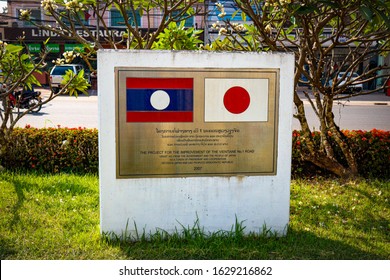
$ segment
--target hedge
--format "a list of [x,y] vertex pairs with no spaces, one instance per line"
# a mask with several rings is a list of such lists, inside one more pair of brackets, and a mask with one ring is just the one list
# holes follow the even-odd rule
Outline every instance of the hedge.
[[[13,131],[7,148],[0,154],[0,164],[5,168],[11,170],[34,170],[51,173],[65,172],[82,173],[98,173],[98,129],[72,128],[50,128],[40,129],[28,127],[18,128]],[[351,131],[345,130],[343,132],[357,159],[360,175],[363,177],[390,178],[390,131],[373,130],[368,131],[355,130]],[[301,176],[329,175],[325,170],[321,170],[312,164],[301,159],[301,152],[305,150],[305,140],[301,135],[301,131],[293,131],[292,166],[292,176]],[[319,132],[313,132],[312,136],[319,148],[320,142]],[[336,150],[336,156],[342,163],[344,160],[342,154]],[[332,143],[332,136],[328,135],[331,143]]]
[[[386,179],[390,178],[390,131],[386,131],[374,129],[370,131],[354,130],[342,130],[346,141],[348,142],[357,161],[359,173],[360,176],[367,178],[382,178]],[[301,159],[301,154],[306,148],[306,139],[302,136],[300,131],[293,131],[293,137],[292,160],[292,172],[293,176],[312,176],[320,174],[325,175],[330,175],[326,170],[322,170],[309,162],[306,162]],[[337,158],[339,162],[345,164],[346,162],[341,152],[334,143],[336,143],[329,132],[328,139],[335,149],[335,158]],[[320,146],[320,132],[313,132],[312,134],[315,144],[319,149]]]
[[0,163],[4,168],[12,170],[34,170],[51,173],[65,172],[82,173],[98,173],[98,129],[70,128],[48,128],[42,129],[32,128],[27,126],[26,128],[18,128],[14,129],[7,147],[0,156]]

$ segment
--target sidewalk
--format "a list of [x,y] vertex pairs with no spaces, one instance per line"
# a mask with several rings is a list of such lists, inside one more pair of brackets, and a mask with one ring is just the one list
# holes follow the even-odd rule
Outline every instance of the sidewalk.
[[390,102],[390,96],[388,96],[383,92],[376,92],[371,94],[365,95],[361,95],[351,98],[351,101],[363,101],[382,102]]
[[[372,93],[371,94],[361,95],[343,99],[335,100],[335,102],[350,102],[351,104],[362,105],[386,105],[390,106],[390,96],[388,96],[382,91],[378,92]],[[305,102],[306,102],[306,97],[303,93],[303,91],[307,91],[310,92],[311,90],[306,87],[298,87],[298,93],[301,99]],[[348,95],[346,94],[344,95],[340,95],[340,97],[347,97]]]
[[[51,92],[51,91],[49,87],[36,87],[35,90],[41,92],[43,98],[48,98]],[[97,96],[97,91],[95,90],[86,90],[88,91],[88,95],[83,94],[79,94],[78,97],[86,97]],[[61,95],[58,97],[70,97],[67,95]],[[73,97],[75,96],[70,96]]]

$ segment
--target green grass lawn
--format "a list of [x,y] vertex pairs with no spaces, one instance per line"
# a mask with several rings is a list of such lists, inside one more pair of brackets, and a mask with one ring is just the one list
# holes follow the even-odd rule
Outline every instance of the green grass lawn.
[[17,174],[3,171],[0,175],[0,259],[173,259],[359,259],[390,259],[390,212],[389,207],[390,181],[368,180],[345,183],[333,179],[293,180],[291,186],[291,208],[290,223],[287,236],[279,238],[274,236],[268,237],[257,235],[243,236],[239,227],[230,233],[206,235],[195,224],[193,228],[178,232],[186,236],[180,239],[177,233],[169,236],[159,233],[152,236],[151,241],[121,242],[100,236],[99,225],[99,193],[97,176]]

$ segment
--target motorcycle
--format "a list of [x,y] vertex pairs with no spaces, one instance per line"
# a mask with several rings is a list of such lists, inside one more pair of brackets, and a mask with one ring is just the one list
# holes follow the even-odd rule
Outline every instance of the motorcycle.
[[14,92],[9,94],[9,97],[11,109],[12,108],[27,109],[34,108],[30,111],[33,113],[36,113],[40,111],[42,107],[41,102],[42,101],[41,92],[37,91],[36,91],[32,90],[26,90],[16,91]]

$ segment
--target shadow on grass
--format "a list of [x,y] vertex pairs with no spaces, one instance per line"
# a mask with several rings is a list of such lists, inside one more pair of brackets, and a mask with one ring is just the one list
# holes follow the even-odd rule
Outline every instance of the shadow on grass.
[[111,246],[118,247],[124,252],[129,259],[192,260],[254,260],[258,259],[273,260],[337,260],[355,259],[360,260],[382,259],[385,257],[379,255],[367,252],[342,242],[316,236],[315,234],[304,231],[296,231],[290,229],[286,237],[268,237],[252,235],[235,238],[234,236],[226,237],[213,236],[194,240],[190,239],[167,238],[166,240],[158,240],[131,242],[109,241]]
[[3,239],[5,238],[0,238],[0,260],[4,260],[7,259],[11,256],[15,255],[16,254],[16,250],[14,249],[13,244],[10,244],[10,241]]
[[10,181],[14,187],[16,195],[17,195],[17,200],[15,204],[12,209],[13,217],[10,223],[10,225],[11,229],[20,222],[20,218],[19,211],[22,207],[25,200],[24,190],[29,187],[24,184],[22,184],[17,180],[15,181],[13,180]]
[[[40,182],[33,181],[31,178],[27,178],[22,176],[14,176],[16,177],[1,178],[2,181],[6,181],[13,186],[17,199],[10,211],[12,218],[9,224],[11,229],[12,229],[21,222],[20,212],[26,199],[25,193],[32,191],[34,192],[39,191],[44,193],[48,195],[54,195],[60,193],[65,193],[69,196],[73,196],[84,195],[89,193],[93,194],[93,191],[86,187],[80,183],[75,183],[74,180],[69,180],[65,177],[61,177],[55,181],[48,181],[43,184]],[[35,174],[35,176],[40,176],[39,174]]]

